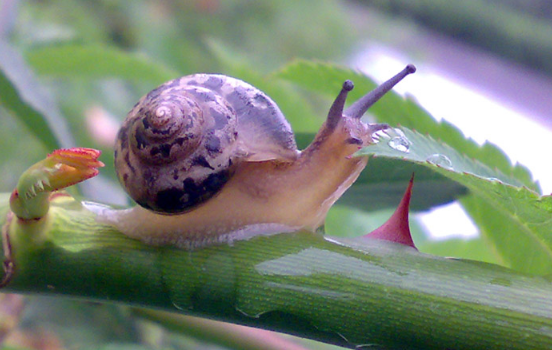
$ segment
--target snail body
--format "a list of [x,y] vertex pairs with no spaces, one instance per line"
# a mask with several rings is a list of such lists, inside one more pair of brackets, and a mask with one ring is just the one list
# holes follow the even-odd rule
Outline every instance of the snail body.
[[262,233],[290,231],[301,229],[314,231],[323,224],[327,211],[356,179],[367,163],[367,157],[351,157],[357,150],[374,142],[371,134],[388,126],[380,124],[367,124],[359,120],[366,110],[405,76],[416,70],[410,64],[404,70],[344,111],[344,106],[347,94],[354,86],[349,80],[345,82],[324,123],[311,144],[303,151],[298,152],[291,128],[274,102],[259,90],[240,80],[220,75],[199,74],[188,76],[165,83],[142,98],[132,109],[119,132],[115,154],[115,163],[119,179],[129,194],[140,205],[129,209],[105,211],[99,215],[100,219],[113,225],[126,235],[154,245],[174,245],[184,248],[193,248],[247,237]]

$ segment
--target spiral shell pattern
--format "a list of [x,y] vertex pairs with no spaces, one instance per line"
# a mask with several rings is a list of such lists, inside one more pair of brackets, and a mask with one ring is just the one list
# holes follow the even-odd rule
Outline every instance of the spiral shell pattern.
[[126,191],[139,205],[160,213],[175,214],[191,210],[217,194],[229,179],[241,161],[257,161],[280,158],[291,159],[298,154],[291,128],[274,102],[259,90],[240,80],[220,75],[195,74],[170,81],[153,90],[141,99],[128,114],[118,134],[115,152],[115,165],[118,177]]

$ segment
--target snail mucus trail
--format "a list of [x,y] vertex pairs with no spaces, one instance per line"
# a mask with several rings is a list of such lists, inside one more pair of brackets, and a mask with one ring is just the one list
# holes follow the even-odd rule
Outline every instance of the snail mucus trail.
[[[220,185],[216,192],[207,194],[202,202],[184,208],[182,213],[153,208],[148,204],[123,210],[104,209],[98,213],[98,219],[102,222],[111,224],[128,236],[152,245],[174,245],[185,249],[189,249],[251,237],[256,235],[292,231],[300,229],[314,231],[322,225],[329,209],[357,178],[368,162],[368,157],[352,157],[354,153],[364,146],[374,143],[373,134],[388,127],[384,124],[368,124],[361,121],[362,114],[407,75],[416,71],[414,65],[409,65],[399,73],[354,103],[349,108],[344,109],[347,93],[353,89],[353,83],[346,80],[330,109],[326,120],[310,145],[302,151],[296,151],[292,134],[292,144],[274,148],[278,150],[247,151],[268,138],[268,145],[275,139],[278,143],[287,131],[286,121],[264,122],[252,129],[262,132],[234,132],[229,135],[217,135],[229,149],[220,154],[231,157],[231,161],[223,160],[220,164],[231,163],[232,167],[228,181]],[[119,177],[124,186],[129,181],[129,177],[139,173],[136,163],[129,171],[119,171]],[[242,88],[238,85],[252,86],[233,78],[216,76],[218,80],[229,79],[233,88]],[[148,192],[141,185],[137,187],[141,198],[137,203],[147,201]],[[210,96],[209,108],[226,103],[218,98]],[[116,149],[120,154],[125,152],[129,137],[119,135],[124,147]],[[160,166],[159,157],[143,164],[148,167]],[[126,121],[120,133],[127,132],[130,127]],[[126,152],[121,158],[129,161],[129,156]],[[252,138],[234,141],[245,135]],[[257,123],[254,118],[243,124]],[[255,89],[257,97],[264,94]],[[248,112],[250,119],[256,113]],[[189,168],[193,170],[193,163]]]

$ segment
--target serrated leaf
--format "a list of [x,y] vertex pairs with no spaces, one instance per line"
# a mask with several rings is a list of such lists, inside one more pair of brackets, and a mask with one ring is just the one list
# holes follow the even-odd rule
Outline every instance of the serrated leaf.
[[[440,140],[469,157],[477,160],[492,169],[497,168],[503,173],[515,178],[526,186],[540,193],[539,185],[533,181],[530,172],[524,167],[518,164],[513,166],[505,154],[495,146],[489,143],[480,146],[474,141],[466,138],[456,127],[444,120],[440,122],[435,121],[426,111],[410,98],[405,99],[391,91],[367,111],[379,122],[384,122],[394,126],[401,125],[418,131]],[[355,89],[349,93],[348,102],[354,101],[364,94],[376,87],[375,83],[363,74],[348,68],[326,63],[298,60],[285,66],[276,76],[293,82],[308,89],[333,96],[338,92],[344,80],[349,79],[355,82]]]
[[158,85],[166,81],[179,77],[181,74],[159,63],[154,62],[144,55],[126,52],[114,47],[99,45],[62,45],[43,47],[31,50],[26,54],[29,64],[33,66],[38,74],[62,77],[71,77],[98,78],[115,77],[132,81],[146,81]]
[[30,69],[19,54],[5,42],[0,41],[0,105],[10,112],[18,119],[50,150],[73,146],[74,142],[66,122],[54,101],[41,86]]
[[[382,136],[377,144],[364,148],[359,154],[399,159],[425,166],[467,187],[472,193],[461,201],[476,223],[482,228],[482,232],[506,265],[520,271],[537,274],[545,274],[552,273],[552,197],[540,195],[524,186],[517,178],[505,174],[496,169],[492,169],[477,161],[464,156],[449,146],[432,138],[405,128],[400,128],[400,132],[386,136]],[[408,143],[408,147],[397,146],[406,144],[395,142],[397,137],[404,137]]]

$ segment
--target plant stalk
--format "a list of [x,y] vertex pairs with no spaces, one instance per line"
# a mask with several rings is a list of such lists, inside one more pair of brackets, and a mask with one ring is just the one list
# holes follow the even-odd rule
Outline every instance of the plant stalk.
[[[32,229],[13,219],[6,232],[9,236],[14,273],[3,292],[44,294],[153,308],[282,332],[350,348],[369,346],[379,349],[552,349],[552,285],[546,278],[524,275],[490,264],[431,256],[402,245],[376,240],[340,240],[306,232],[287,233],[257,237],[247,240],[190,251],[167,247],[147,246],[97,222],[92,208],[100,208],[95,203],[82,204],[67,196],[54,199],[46,223],[37,223],[38,240]],[[7,197],[1,196],[3,205],[7,206]],[[8,210],[1,205],[0,214]]]

